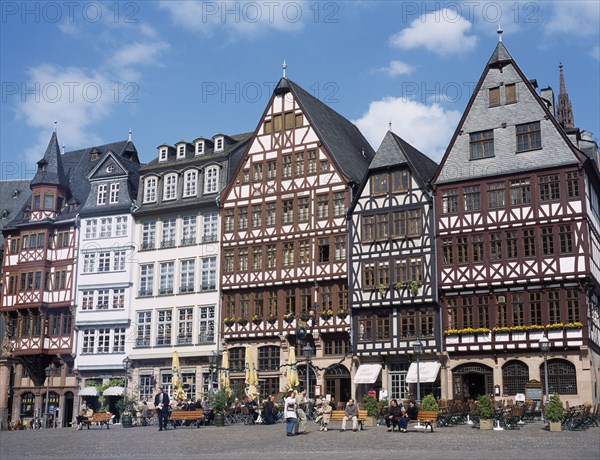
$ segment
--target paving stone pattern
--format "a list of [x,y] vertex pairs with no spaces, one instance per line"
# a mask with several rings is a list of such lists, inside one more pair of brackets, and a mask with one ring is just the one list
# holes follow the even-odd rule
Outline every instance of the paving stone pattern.
[[72,460],[121,459],[160,460],[199,459],[283,459],[342,459],[346,460],[399,459],[421,460],[482,459],[507,459],[548,460],[557,459],[600,460],[600,428],[591,428],[585,431],[567,431],[551,433],[542,429],[542,422],[527,424],[519,430],[481,431],[467,425],[451,427],[436,428],[434,433],[413,430],[406,433],[388,433],[385,426],[377,426],[357,432],[341,432],[339,423],[333,423],[328,432],[319,432],[315,423],[309,422],[309,434],[286,437],[284,423],[273,426],[246,426],[241,424],[223,427],[182,427],[161,432],[155,427],[134,427],[126,429],[114,424],[110,430],[95,428],[78,431],[74,429],[32,430],[0,433],[0,460],[49,459]]

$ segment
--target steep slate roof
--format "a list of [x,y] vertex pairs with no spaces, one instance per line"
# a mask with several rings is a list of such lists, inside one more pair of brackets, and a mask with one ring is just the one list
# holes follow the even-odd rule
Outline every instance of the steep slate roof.
[[502,42],[499,42],[491,56],[486,66],[493,66],[497,64],[502,63],[509,61],[513,61],[512,57]]
[[355,125],[322,102],[304,90],[294,82],[286,78],[282,78],[276,87],[275,93],[290,89],[308,120],[327,150],[331,155],[337,167],[353,182],[358,183],[362,180],[370,162],[375,157],[375,152]]
[[432,160],[410,144],[391,131],[388,131],[381,144],[373,160],[369,166],[370,171],[377,169],[389,167],[400,166],[405,164],[409,166],[414,176],[418,177],[422,185],[427,187],[437,170],[438,164]]
[[42,172],[39,168],[31,182],[31,186],[40,184],[67,187],[68,181],[64,173],[56,131],[53,131],[51,138],[43,158],[40,162],[45,162],[45,168]]
[[[3,246],[3,236],[1,231],[8,223],[12,221],[21,210],[32,194],[29,187],[30,183],[30,180],[7,180],[5,181],[0,181],[0,250]],[[6,213],[6,217],[1,217],[5,215]]]
[[[66,221],[75,217],[80,211],[85,202],[90,189],[90,185],[86,178],[87,174],[92,170],[103,155],[110,150],[116,154],[123,165],[135,176],[135,180],[137,181],[137,170],[140,166],[136,161],[128,160],[123,156],[126,153],[137,160],[137,151],[132,141],[125,140],[98,146],[94,146],[83,149],[67,152],[57,157],[62,164],[64,176],[69,192],[66,198],[67,202],[74,199],[77,203],[75,210],[69,211],[67,207],[55,217],[54,222]],[[19,212],[10,223],[7,227],[23,224],[29,223],[23,220],[23,213]],[[100,152],[98,159],[92,161],[90,153],[95,149]],[[58,148],[58,143],[54,132],[50,144],[54,143]],[[29,204],[31,197],[31,190],[25,203]],[[22,211],[25,205],[21,205],[21,211]],[[137,182],[134,189],[137,189]]]

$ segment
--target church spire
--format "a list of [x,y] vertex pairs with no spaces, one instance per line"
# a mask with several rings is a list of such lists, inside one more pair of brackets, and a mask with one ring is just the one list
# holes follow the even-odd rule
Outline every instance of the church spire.
[[563,66],[561,62],[559,66],[560,72],[560,88],[558,98],[558,106],[557,111],[558,121],[561,126],[566,129],[570,128],[574,128],[574,124],[572,108],[571,103],[567,94],[565,84],[563,70]]

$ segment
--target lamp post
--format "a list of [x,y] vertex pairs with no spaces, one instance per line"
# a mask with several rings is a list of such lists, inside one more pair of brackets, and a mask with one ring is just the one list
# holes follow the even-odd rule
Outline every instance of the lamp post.
[[218,355],[213,351],[209,357],[210,371],[210,384],[209,393],[212,393],[214,389],[214,373],[216,369],[217,371],[218,361]]
[[420,403],[420,370],[419,359],[421,352],[422,354],[423,344],[422,344],[417,335],[417,339],[412,343],[413,347],[413,350],[416,357],[417,367],[417,402]]
[[48,420],[48,415],[49,393],[49,387],[50,379],[54,373],[54,369],[50,363],[44,370],[45,371],[47,387],[46,390],[46,399],[45,403],[44,422],[44,428],[48,428],[47,424]]
[[310,399],[310,360],[313,354],[313,349],[308,342],[305,345],[302,349],[303,356],[306,358],[306,383],[307,399]]
[[127,395],[128,380],[129,372],[129,371],[132,366],[132,362],[130,358],[126,357],[125,357],[122,362],[123,367],[125,371],[125,395]]
[[548,372],[547,362],[547,358],[550,348],[550,341],[545,335],[540,338],[539,342],[540,348],[544,356],[544,368],[545,390],[545,402],[547,402],[549,398]]

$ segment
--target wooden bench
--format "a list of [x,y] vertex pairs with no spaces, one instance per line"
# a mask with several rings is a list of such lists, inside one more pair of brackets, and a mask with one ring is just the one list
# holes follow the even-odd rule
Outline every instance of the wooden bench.
[[428,425],[433,433],[433,424],[437,421],[438,415],[438,411],[419,411],[417,416],[417,420],[410,420],[409,423],[417,423],[425,425],[425,433],[427,430]]
[[[338,421],[342,421],[345,414],[345,410],[333,410],[331,413],[330,422]],[[366,409],[359,409],[359,413],[357,418],[360,430],[364,430],[363,423],[367,416],[368,412]]]
[[83,424],[87,424],[89,430],[91,423],[99,423],[101,428],[103,424],[107,426],[105,427],[109,430],[109,423],[114,415],[109,412],[95,412],[91,417],[86,420],[81,421]]
[[177,423],[175,422],[180,422],[179,425],[183,425],[183,422],[189,421],[196,425],[199,429],[201,423],[205,420],[204,410],[201,408],[189,411],[181,410],[175,410],[170,413],[169,420],[175,429]]

